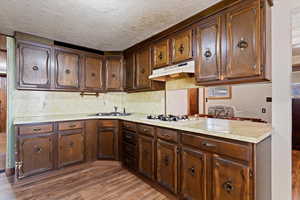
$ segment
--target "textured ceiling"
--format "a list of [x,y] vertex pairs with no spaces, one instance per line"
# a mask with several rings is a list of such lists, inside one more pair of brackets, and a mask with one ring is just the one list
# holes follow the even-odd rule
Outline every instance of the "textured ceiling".
[[74,44],[101,50],[123,50],[183,20],[220,1],[221,0],[2,0],[0,8],[0,32],[5,34],[12,35],[14,31],[25,32],[55,40]]
[[292,17],[292,43],[295,47],[300,48],[300,8],[296,8],[298,9],[293,10]]

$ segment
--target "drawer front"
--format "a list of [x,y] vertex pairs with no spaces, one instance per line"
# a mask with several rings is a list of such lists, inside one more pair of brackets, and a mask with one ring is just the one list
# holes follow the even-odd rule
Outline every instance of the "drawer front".
[[99,122],[99,126],[102,127],[117,127],[118,125],[118,121],[116,120],[100,120]]
[[231,143],[226,141],[222,141],[215,139],[207,138],[199,136],[197,136],[189,134],[182,134],[181,137],[181,142],[183,145],[187,145],[198,148],[202,150],[209,151],[215,153],[226,155],[230,157],[242,160],[249,161],[251,158],[251,147],[245,144]]
[[130,155],[132,157],[136,157],[137,149],[136,145],[124,142],[123,143],[123,151],[125,156]]
[[45,133],[53,132],[53,124],[45,124],[41,125],[32,125],[20,126],[19,129],[19,134],[22,135],[36,134]]
[[58,130],[61,131],[68,130],[79,129],[83,128],[83,121],[74,121],[72,122],[63,122],[58,124]]
[[154,136],[154,134],[155,128],[151,126],[139,124],[137,126],[137,130],[139,134],[149,135],[150,136]]
[[165,140],[174,142],[178,142],[178,135],[177,131],[167,129],[157,128],[157,134],[158,138],[164,139]]
[[123,122],[123,128],[128,129],[126,130],[136,131],[136,124],[131,122]]
[[123,132],[123,141],[128,142],[126,143],[134,144],[134,146],[137,142],[137,137],[135,133],[127,132]]

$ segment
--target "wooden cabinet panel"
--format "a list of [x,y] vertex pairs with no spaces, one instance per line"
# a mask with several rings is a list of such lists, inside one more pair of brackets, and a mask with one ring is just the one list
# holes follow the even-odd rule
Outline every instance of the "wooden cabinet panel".
[[162,41],[158,43],[156,43],[153,47],[153,55],[154,59],[153,67],[156,68],[165,66],[170,64],[170,60],[169,39],[167,39]]
[[83,133],[79,133],[74,131],[74,133],[69,133],[59,134],[58,143],[59,148],[58,152],[58,161],[59,167],[63,167],[67,165],[73,164],[84,161],[84,138]]
[[48,133],[53,132],[53,124],[41,124],[37,125],[25,125],[18,127],[18,131],[19,135],[28,135],[35,134]]
[[7,50],[7,46],[6,37],[5,35],[0,35],[0,50],[2,50],[6,51]]
[[136,72],[135,63],[135,54],[133,53],[131,53],[125,56],[126,63],[125,66],[125,89],[131,91],[129,90],[133,90],[135,87],[135,70]]
[[87,120],[85,123],[85,147],[86,154],[85,152],[86,157],[86,161],[93,161],[97,160],[98,148],[98,144],[97,140],[98,134],[98,120]]
[[50,80],[51,68],[51,47],[44,45],[40,45],[32,43],[18,43],[18,47],[17,51],[18,57],[18,88],[44,88],[49,89],[51,84]]
[[19,137],[19,144],[18,148],[19,154],[19,166],[20,167],[16,166],[17,174],[18,178],[22,178],[47,171],[54,168],[53,140],[52,135],[46,135],[31,137]]
[[137,132],[140,134],[142,134],[150,136],[154,136],[155,132],[155,128],[156,127],[147,125],[141,124],[137,124]]
[[229,160],[220,157],[215,155],[213,159],[213,184],[212,188],[213,194],[213,200],[237,200],[235,199],[244,200],[250,200],[250,174],[250,170],[248,166]]
[[151,73],[151,51],[149,47],[145,48],[144,48],[137,51],[136,56],[136,88],[139,89],[150,89],[151,87],[151,79],[150,81],[149,76]]
[[116,147],[117,143],[117,130],[114,128],[106,128],[104,129],[100,129],[98,135],[98,158],[101,159],[116,159],[117,149]]
[[156,129],[157,133],[157,137],[168,141],[177,142],[178,140],[178,135],[177,131],[163,128],[158,128]]
[[260,10],[259,3],[255,2],[252,6],[246,5],[237,7],[228,13],[227,13],[226,17],[227,25],[226,23],[227,31],[227,57],[226,78],[241,78],[246,77],[257,76],[261,74],[261,56],[260,19]]
[[139,137],[139,172],[149,178],[152,179],[154,178],[154,140],[152,137],[140,136]]
[[175,63],[176,63],[187,60],[192,58],[192,30],[188,30],[178,34],[173,37],[172,38],[172,62]]
[[220,79],[221,71],[221,51],[220,47],[221,43],[221,17],[213,17],[212,19],[201,24],[197,27],[196,46],[197,53],[195,71],[196,82],[210,81],[214,81]]
[[173,144],[159,140],[157,142],[157,181],[163,186],[174,193],[177,194],[177,179],[178,181],[177,174],[177,167],[178,163],[177,156],[177,146]]
[[55,52],[55,71],[56,69],[55,76],[55,80],[56,88],[59,89],[61,88],[66,89],[79,89],[79,80],[80,60],[80,54],[75,52],[70,51],[68,50],[56,49]]
[[90,91],[99,91],[104,90],[104,86],[103,71],[104,67],[103,66],[103,59],[101,56],[91,55],[86,55],[84,61],[84,88]]
[[121,56],[108,56],[110,57],[106,57],[106,69],[105,67],[106,75],[106,90],[109,91],[122,91],[123,89],[123,60]]
[[195,200],[206,200],[207,175],[206,164],[206,158],[205,154],[199,151],[196,151],[185,148],[183,148],[181,156],[181,195],[182,199]]
[[84,122],[82,121],[71,121],[67,122],[64,122],[58,123],[58,130],[60,131],[71,130],[75,129],[79,129],[83,128],[84,124]]

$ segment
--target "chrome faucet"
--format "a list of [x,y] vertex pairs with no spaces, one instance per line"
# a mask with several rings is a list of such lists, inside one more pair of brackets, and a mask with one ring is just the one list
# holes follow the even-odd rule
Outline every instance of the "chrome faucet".
[[117,106],[114,106],[114,111],[117,112],[118,108]]

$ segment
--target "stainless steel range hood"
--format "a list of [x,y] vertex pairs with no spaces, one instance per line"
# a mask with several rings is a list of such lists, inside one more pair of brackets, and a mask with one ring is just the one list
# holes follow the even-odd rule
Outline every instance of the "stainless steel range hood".
[[149,79],[160,81],[166,81],[170,79],[179,78],[184,76],[188,76],[190,77],[194,75],[195,71],[195,61],[192,60],[187,62],[181,63],[174,65],[158,69],[156,69],[152,71],[152,75],[149,76]]

